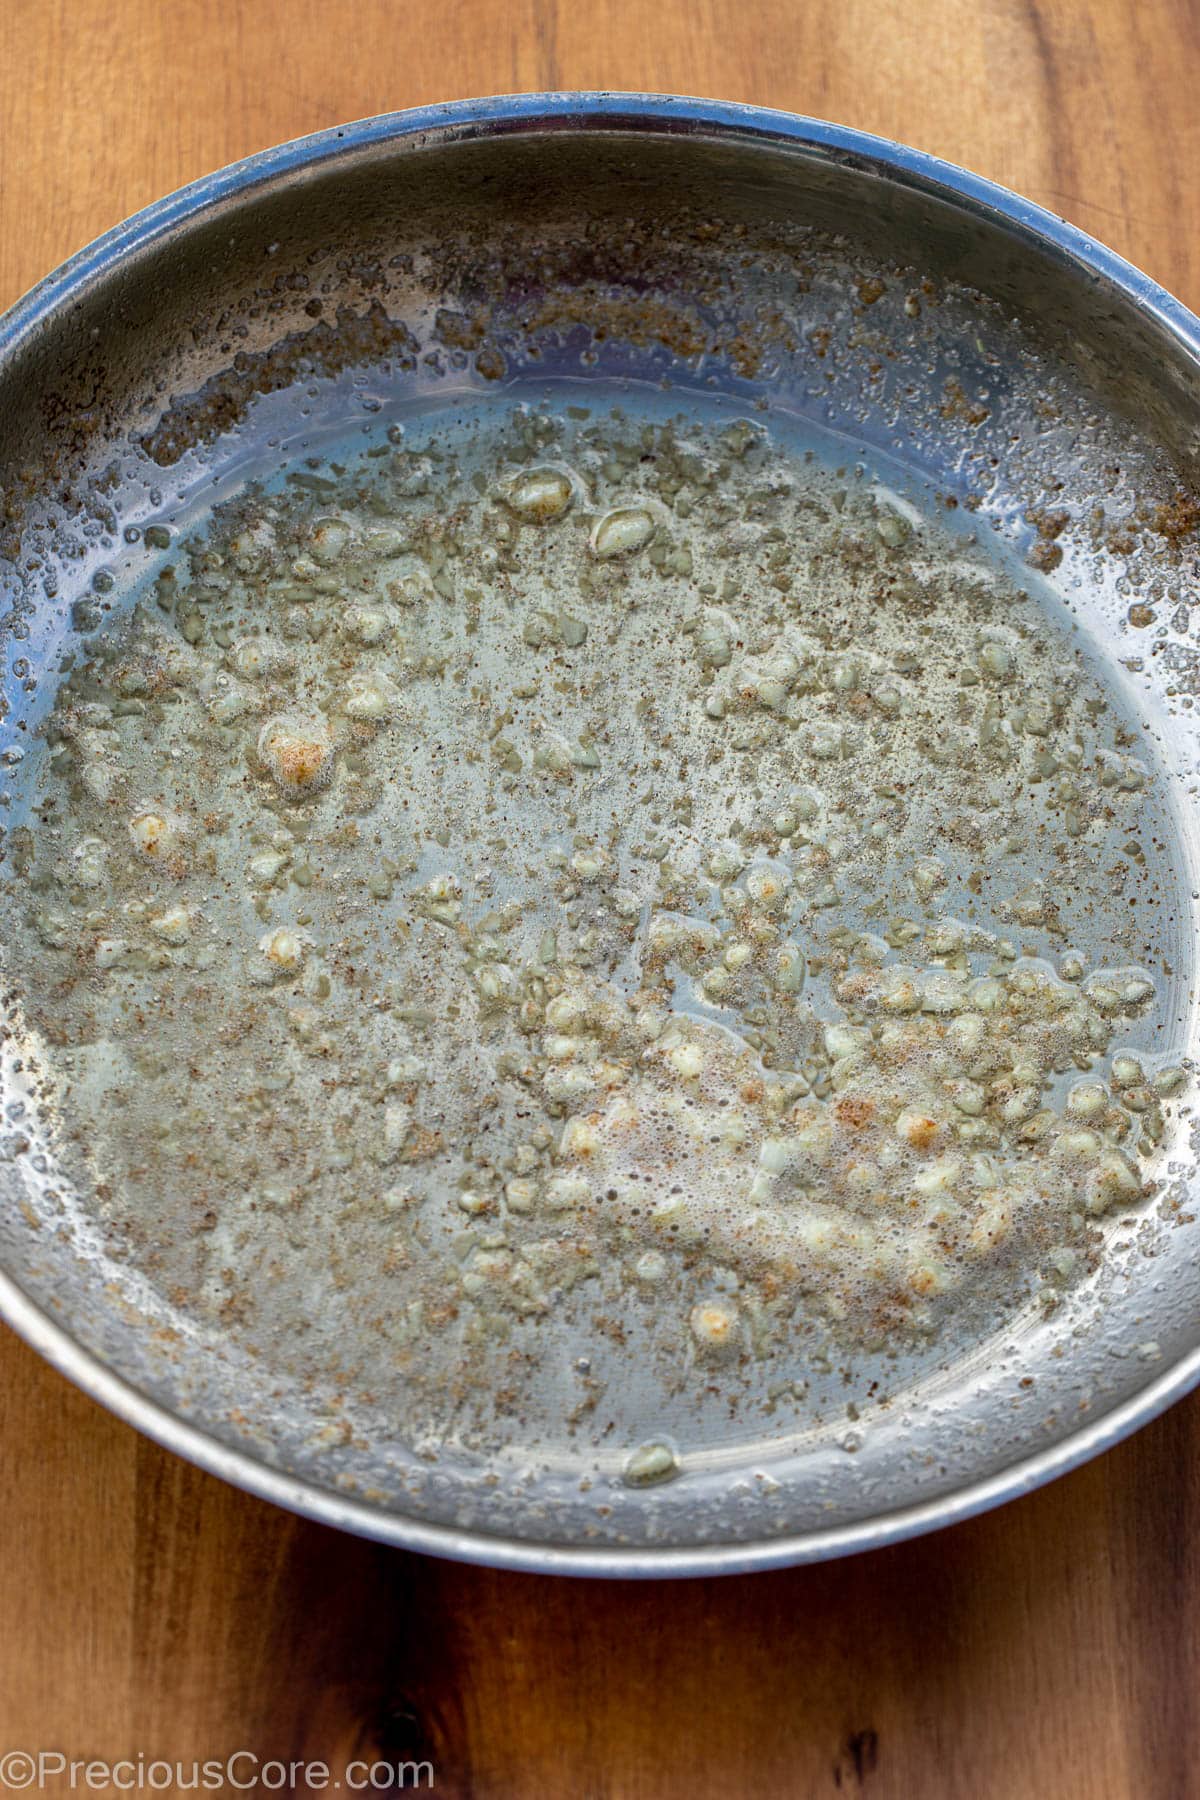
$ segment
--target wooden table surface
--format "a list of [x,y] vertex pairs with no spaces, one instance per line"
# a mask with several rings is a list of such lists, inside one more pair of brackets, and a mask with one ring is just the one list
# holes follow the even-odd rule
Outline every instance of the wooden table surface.
[[[935,1537],[839,1564],[741,1579],[628,1586],[487,1573],[389,1551],[295,1519],[189,1468],[86,1401],[7,1333],[0,1333],[0,1746],[100,1757],[321,1759],[338,1777],[350,1757],[433,1761],[438,1793],[459,1796],[868,1796],[1164,1800],[1200,1795],[1200,1400],[1186,1402],[1121,1448],[1034,1497]],[[1182,0],[506,0],[443,0],[433,9],[371,0],[0,0],[0,306],[97,233],[168,190],[235,158],[296,134],[390,108],[495,91],[605,86],[714,95],[808,112],[908,141],[998,179],[1078,222],[1200,306],[1200,12]]]

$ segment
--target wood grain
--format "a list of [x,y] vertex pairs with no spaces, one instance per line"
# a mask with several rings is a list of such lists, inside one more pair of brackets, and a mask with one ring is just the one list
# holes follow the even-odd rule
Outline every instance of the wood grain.
[[[466,1797],[852,1795],[988,1800],[1184,1800],[1200,1791],[1200,1400],[1184,1404],[1125,1446],[1046,1492],[935,1538],[838,1565],[739,1580],[628,1587],[497,1575],[400,1555],[299,1522],[191,1470],[100,1412],[5,1333],[0,1351],[0,1748],[59,1749],[78,1756],[322,1758],[337,1776],[352,1757],[434,1761],[439,1793]],[[758,0],[444,1],[432,10],[385,0],[0,0],[0,304],[120,217],[217,165],[292,135],[389,108],[477,93],[559,86],[603,86],[714,94],[814,113],[909,141],[999,178],[1090,229],[1195,304],[1200,303],[1200,16],[1187,0],[979,0]]]

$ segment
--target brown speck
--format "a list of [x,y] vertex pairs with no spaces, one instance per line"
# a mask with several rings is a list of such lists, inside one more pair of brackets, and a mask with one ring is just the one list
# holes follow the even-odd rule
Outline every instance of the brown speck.
[[506,371],[507,365],[503,354],[495,346],[488,346],[479,351],[475,359],[475,365],[478,372],[485,380],[494,381],[501,380]]
[[835,1101],[834,1111],[839,1123],[849,1130],[860,1130],[870,1123],[876,1111],[874,1103],[867,1098],[844,1096]]
[[1153,516],[1154,529],[1170,541],[1176,543],[1196,530],[1200,523],[1200,497],[1179,493],[1169,501],[1156,507]]
[[949,377],[944,385],[943,392],[945,397],[940,410],[943,418],[950,420],[960,420],[971,426],[981,425],[989,416],[989,409],[980,402],[971,400],[957,377]]
[[1050,573],[1060,565],[1063,559],[1063,550],[1058,544],[1039,539],[1031,549],[1027,559],[1031,565],[1043,573]]

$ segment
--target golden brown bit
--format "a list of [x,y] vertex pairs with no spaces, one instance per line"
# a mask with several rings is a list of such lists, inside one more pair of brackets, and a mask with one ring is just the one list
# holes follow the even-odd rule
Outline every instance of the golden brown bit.
[[874,1102],[865,1097],[841,1096],[834,1104],[835,1115],[841,1125],[851,1131],[861,1130],[869,1124],[875,1115],[876,1107]]
[[945,381],[943,392],[945,397],[940,412],[946,420],[959,420],[971,426],[981,425],[989,416],[989,409],[980,402],[971,400],[957,377],[952,376]]
[[897,1132],[915,1149],[923,1151],[932,1148],[937,1142],[941,1132],[939,1122],[928,1115],[915,1112],[905,1112],[897,1121]]
[[1060,565],[1063,559],[1063,550],[1059,544],[1039,538],[1031,548],[1028,555],[1029,564],[1044,574],[1050,573]]
[[405,1142],[402,1159],[406,1164],[429,1160],[440,1154],[444,1148],[443,1133],[418,1125],[411,1130]]
[[435,318],[434,334],[439,342],[449,348],[475,350],[483,343],[490,325],[490,314],[484,307],[477,307],[472,313],[458,312],[448,308],[439,309]]
[[1177,543],[1194,532],[1200,524],[1200,497],[1180,492],[1169,501],[1158,505],[1153,515],[1154,528],[1171,542]]
[[1028,517],[1035,526],[1039,537],[1048,542],[1059,538],[1070,522],[1070,515],[1064,511],[1048,511],[1042,510],[1029,513]]
[[475,357],[475,365],[478,373],[487,381],[497,381],[502,379],[507,369],[506,360],[501,352],[493,345],[479,350]]
[[324,746],[315,742],[292,741],[281,746],[277,752],[281,776],[288,786],[307,787],[320,774],[326,753]]

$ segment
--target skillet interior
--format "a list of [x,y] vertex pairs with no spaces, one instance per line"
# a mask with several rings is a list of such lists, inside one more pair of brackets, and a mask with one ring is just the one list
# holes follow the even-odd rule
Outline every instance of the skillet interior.
[[[1199,390],[1190,321],[1130,272],[1016,204],[843,133],[688,103],[552,105],[533,100],[371,124],[279,152],[162,207],[81,258],[10,317],[0,365],[7,657],[2,753],[20,748],[50,695],[35,678],[68,644],[95,572],[110,565],[123,528],[252,446],[299,388],[336,398],[359,370],[387,361],[394,400],[566,374],[605,383],[627,378],[715,388],[751,411],[759,400],[898,459],[1035,556],[1133,698],[1175,783],[1174,874],[1193,892],[1196,652],[1193,482]],[[350,1431],[331,1430],[330,1396],[282,1379],[231,1341],[185,1329],[132,1274],[106,1265],[39,1158],[36,1111],[28,1101],[5,1138],[3,1246],[9,1317],[74,1375],[167,1442],[273,1497],[386,1538],[499,1561],[634,1573],[745,1566],[852,1548],[947,1518],[1044,1476],[1137,1420],[1193,1379],[1197,1310],[1187,1118],[1162,1163],[1159,1203],[1114,1235],[1102,1273],[1048,1319],[1033,1315],[892,1385],[892,1403],[858,1423],[848,1455],[844,1412],[789,1436],[753,1431],[660,1490],[632,1491],[619,1480],[624,1446],[582,1445],[578,1467],[551,1466],[529,1445],[495,1458],[416,1455],[409,1435],[350,1408]],[[1176,1055],[1193,1044],[1193,920],[1181,906],[1164,939]],[[10,1105],[32,1047],[13,1034],[7,1046]],[[1094,507],[1122,494],[1121,530],[1096,532]],[[1066,515],[1047,558],[1036,520]],[[446,324],[446,314],[484,322],[474,343]],[[1127,623],[1132,599],[1154,611],[1150,630]],[[926,297],[916,318],[903,305],[915,288]]]

